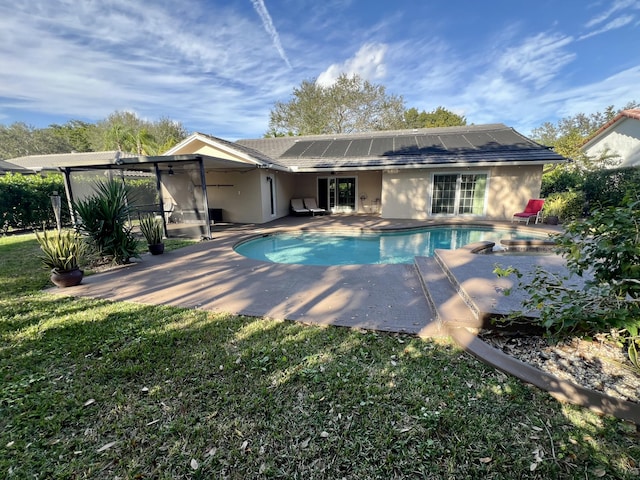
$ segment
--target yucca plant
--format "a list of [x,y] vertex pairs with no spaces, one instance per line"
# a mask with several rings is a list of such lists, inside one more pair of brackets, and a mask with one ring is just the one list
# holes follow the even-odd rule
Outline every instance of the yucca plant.
[[45,266],[55,273],[61,273],[79,269],[83,261],[86,250],[86,245],[82,238],[74,232],[70,231],[48,234],[45,229],[41,235],[36,231],[37,242],[39,242],[42,253],[40,258]]
[[122,182],[111,180],[99,182],[95,187],[96,193],[88,198],[74,203],[73,207],[80,221],[77,226],[78,230],[88,236],[97,254],[101,256],[111,258],[115,263],[120,264],[128,263],[131,257],[137,256],[136,251],[138,242],[132,232],[132,228],[128,223],[130,212],[128,198],[129,190]]
[[147,242],[148,245],[156,245],[162,243],[163,229],[162,219],[152,214],[148,214],[140,217],[140,229]]

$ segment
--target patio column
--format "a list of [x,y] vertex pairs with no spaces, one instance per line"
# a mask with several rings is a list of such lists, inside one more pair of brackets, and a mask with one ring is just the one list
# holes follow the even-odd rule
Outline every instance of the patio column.
[[163,224],[164,236],[168,239],[168,231],[166,219],[165,210],[162,192],[161,185],[161,172],[158,163],[154,161],[154,165],[156,177],[156,186],[159,202]]
[[204,233],[208,240],[212,237],[211,226],[209,211],[209,206],[206,182],[206,173],[204,167],[204,162],[202,156],[195,157],[197,158],[199,164],[201,181],[202,195],[204,206],[204,216],[206,224]]

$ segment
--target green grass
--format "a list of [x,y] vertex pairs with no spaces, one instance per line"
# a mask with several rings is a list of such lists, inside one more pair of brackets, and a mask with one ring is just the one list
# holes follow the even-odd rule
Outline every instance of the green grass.
[[302,324],[181,309],[81,299],[42,293],[40,289],[48,285],[48,274],[35,258],[38,248],[33,236],[0,237],[0,475],[4,478],[119,478],[123,479],[250,478],[322,479],[469,478],[637,478],[640,461],[640,441],[635,426],[576,407],[560,404],[544,393],[483,365],[447,341],[421,340],[410,336],[306,326]]

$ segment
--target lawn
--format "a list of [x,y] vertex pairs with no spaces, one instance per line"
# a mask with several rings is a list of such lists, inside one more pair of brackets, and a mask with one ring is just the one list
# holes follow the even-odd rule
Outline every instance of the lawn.
[[38,247],[33,236],[0,237],[0,475],[4,478],[118,478],[123,479],[248,478],[324,479],[467,478],[638,478],[640,459],[640,438],[635,426],[573,406],[560,404],[547,394],[485,366],[447,340],[422,340],[411,336],[309,326],[298,323],[175,308],[71,298],[43,292],[49,277],[36,258]]

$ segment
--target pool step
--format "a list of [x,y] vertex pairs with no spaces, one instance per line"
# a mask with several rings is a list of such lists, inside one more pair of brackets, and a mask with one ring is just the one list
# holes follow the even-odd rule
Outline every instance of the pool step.
[[470,308],[461,297],[442,267],[434,257],[415,257],[414,262],[420,281],[427,299],[436,315],[437,320],[440,326],[446,325],[456,327],[463,327],[476,330],[482,327],[482,323],[474,314]]

